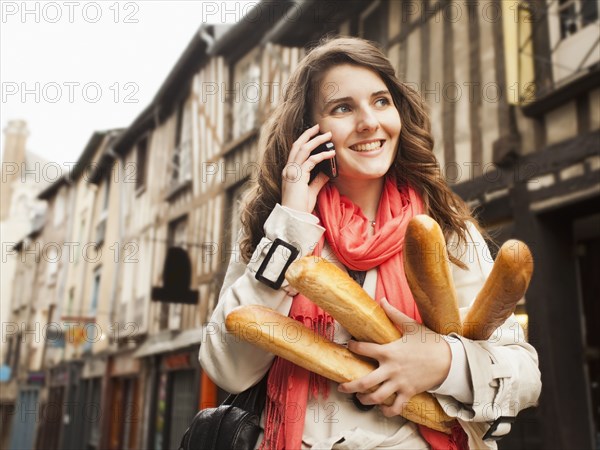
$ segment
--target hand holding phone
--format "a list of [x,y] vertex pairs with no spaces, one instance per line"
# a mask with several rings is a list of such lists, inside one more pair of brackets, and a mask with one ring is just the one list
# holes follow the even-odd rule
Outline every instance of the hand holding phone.
[[[332,157],[335,153],[333,144],[328,141],[332,138],[330,132],[317,134],[320,126],[316,125],[301,133],[293,144],[288,156],[288,160],[282,174],[282,184],[281,205],[296,210],[310,213],[314,210],[318,194],[328,181],[328,177],[333,178],[338,175],[336,162]],[[325,173],[327,177],[317,177],[321,170]]]
[[[335,155],[333,158],[324,160],[316,165],[311,171],[309,181],[309,183],[313,181],[319,173],[323,172],[331,179],[336,178],[338,174],[337,171],[337,163]],[[333,150],[335,150],[333,142],[327,142],[320,145],[314,150],[310,154],[310,156]]]

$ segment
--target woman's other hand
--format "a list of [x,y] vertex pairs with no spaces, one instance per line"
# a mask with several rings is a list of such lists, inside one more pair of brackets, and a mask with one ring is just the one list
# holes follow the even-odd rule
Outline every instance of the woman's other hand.
[[[380,404],[395,392],[397,396],[392,406],[381,405],[383,415],[390,417],[400,414],[405,403],[416,394],[438,387],[446,378],[449,372],[452,358],[449,344],[438,334],[405,315],[383,299],[381,303],[387,315],[402,332],[403,337],[393,342],[382,345],[372,343],[349,341],[348,348],[353,352],[379,361],[379,367],[368,375],[356,380],[341,384],[338,389],[345,393],[357,393],[358,400],[367,405]],[[359,394],[379,385],[374,392],[367,394]]]
[[319,129],[318,124],[303,132],[297,140],[293,143],[287,163],[282,174],[282,205],[303,212],[312,213],[315,207],[318,193],[329,180],[326,174],[321,173],[309,184],[311,170],[319,163],[324,160],[334,158],[335,150],[324,152],[313,156],[309,154],[320,145],[331,140],[331,131],[315,137]]

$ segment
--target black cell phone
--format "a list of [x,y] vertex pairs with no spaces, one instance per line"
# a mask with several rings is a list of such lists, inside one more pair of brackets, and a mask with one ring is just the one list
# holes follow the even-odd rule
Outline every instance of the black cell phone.
[[[330,179],[338,177],[337,168],[337,163],[335,155],[333,158],[324,160],[316,165],[311,171],[310,175],[309,182],[311,182],[315,179],[318,174],[322,172],[326,174]],[[309,154],[312,156],[324,152],[334,150],[334,144],[331,142],[327,142],[320,145],[314,150]]]

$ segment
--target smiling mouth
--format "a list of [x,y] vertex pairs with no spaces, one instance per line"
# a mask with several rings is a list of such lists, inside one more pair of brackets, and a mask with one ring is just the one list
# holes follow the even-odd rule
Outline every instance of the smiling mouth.
[[352,150],[358,152],[368,152],[380,149],[383,145],[385,141],[383,140],[377,140],[379,141],[369,142],[371,143],[353,145],[349,147]]

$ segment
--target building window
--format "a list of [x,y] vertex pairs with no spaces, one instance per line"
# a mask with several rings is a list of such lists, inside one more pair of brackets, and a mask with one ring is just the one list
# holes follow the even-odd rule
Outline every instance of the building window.
[[[88,318],[92,318],[92,322],[96,322],[95,318],[97,314],[99,297],[100,293],[101,271],[101,266],[95,269],[93,276],[93,282],[91,295],[90,306],[88,312]],[[84,354],[89,354],[92,350],[93,341],[90,339],[85,339],[82,346],[82,350]],[[87,322],[82,325],[84,332],[81,333],[88,337],[88,333],[92,333],[93,336],[94,331],[88,328],[89,324]]]
[[93,283],[89,313],[89,316],[92,317],[96,315],[98,304],[99,294],[100,290],[101,270],[101,266],[94,271],[93,279]]
[[55,199],[53,214],[53,226],[57,226],[61,224],[64,218],[65,212],[65,201],[62,193],[59,193]]
[[233,140],[256,128],[257,124],[257,114],[260,101],[260,72],[259,61],[257,52],[252,52],[239,61],[236,65],[234,73],[234,78],[235,82],[229,99],[232,105],[233,117]]
[[171,176],[170,183],[173,188],[187,181],[191,180],[191,142],[189,136],[184,132],[188,129],[183,100],[179,105],[176,118],[175,145],[171,160]]
[[595,0],[559,0],[559,7],[560,33],[561,39],[564,39],[575,34],[584,27],[598,20],[598,2]]
[[598,1],[588,0],[581,0],[581,14],[582,28],[598,20],[599,16],[598,12],[599,10]]
[[169,225],[168,238],[168,247],[173,247],[173,246],[185,248],[186,246],[186,239],[187,219],[187,215],[171,222]]
[[101,247],[104,241],[106,235],[107,217],[107,213],[105,209],[101,215],[101,217],[96,226],[95,245],[97,247]]
[[146,185],[147,157],[148,137],[147,135],[142,138],[138,141],[136,148],[136,191],[140,191],[144,189]]
[[54,285],[56,281],[58,268],[58,262],[59,256],[57,248],[53,245],[49,245],[45,257],[47,262],[46,281],[48,286]]
[[598,42],[599,10],[600,0],[547,0],[549,30],[553,88],[557,88],[572,82],[586,73],[600,62],[600,52],[598,52]]
[[95,243],[96,247],[100,247],[104,242],[106,232],[108,216],[108,208],[110,192],[111,174],[110,176],[110,172],[106,177],[104,183],[102,208],[99,219],[96,225],[95,234]]
[[103,202],[102,211],[107,211],[108,207],[110,191],[111,175],[109,171],[109,173],[105,179],[105,183],[103,195]]

